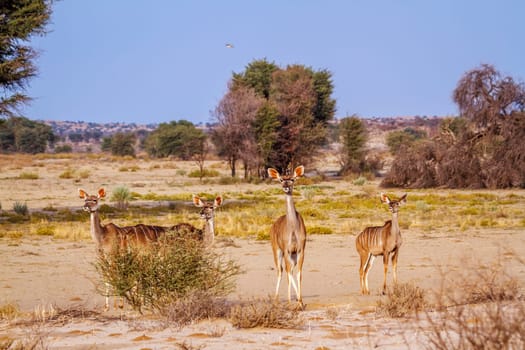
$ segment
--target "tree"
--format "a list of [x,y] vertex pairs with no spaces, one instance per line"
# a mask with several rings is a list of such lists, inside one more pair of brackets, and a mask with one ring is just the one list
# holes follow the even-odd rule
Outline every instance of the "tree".
[[193,123],[184,120],[174,121],[168,123],[161,123],[158,128],[149,134],[144,141],[146,152],[153,157],[162,157],[175,156],[185,160],[190,160],[193,156],[201,151],[202,142],[207,138],[202,130],[196,128]]
[[478,145],[479,153],[480,170],[483,174],[483,181],[485,186],[494,188],[524,186],[525,182],[525,145],[523,141],[525,121],[525,85],[521,82],[517,82],[510,76],[504,76],[491,65],[484,64],[477,68],[466,72],[459,82],[453,94],[454,101],[458,104],[461,115],[471,123],[471,136],[462,142]]
[[250,87],[240,85],[236,87],[234,83],[229,85],[229,90],[219,103],[214,113],[217,123],[212,133],[212,139],[217,148],[219,156],[226,158],[229,162],[232,177],[236,177],[236,164],[237,160],[243,160],[245,165],[245,177],[252,162],[257,164],[258,158],[256,136],[254,132],[254,126],[258,112],[264,103],[264,100],[256,94],[255,90]]
[[492,65],[484,64],[479,68],[466,72],[459,82],[453,94],[453,98],[459,108],[461,115],[471,121],[484,132],[499,133],[502,126],[510,117],[513,112],[525,112],[525,89],[523,83],[518,83],[510,76],[502,77],[500,73]]
[[[234,73],[232,81],[228,89],[227,95],[241,87],[253,89],[255,96],[263,99],[256,114],[255,120],[244,126],[249,130],[251,125],[252,136],[249,132],[251,142],[241,143],[243,147],[242,152],[223,152],[222,156],[229,159],[231,165],[235,164],[239,154],[249,154],[251,159],[256,159],[256,168],[271,166],[283,171],[291,164],[306,164],[312,160],[320,146],[324,145],[326,141],[328,122],[332,119],[335,112],[335,101],[331,97],[333,89],[330,72],[324,70],[316,72],[310,68],[299,65],[291,65],[283,69],[265,60],[256,60],[248,65],[243,73]],[[226,145],[231,145],[230,151],[239,145],[238,140],[239,133],[228,133],[223,130],[223,136],[229,136],[233,138],[214,138],[214,142],[219,150],[229,149]],[[219,129],[223,121],[218,120]],[[218,142],[224,143],[219,146]]]
[[423,147],[415,143],[413,148],[401,149],[397,154],[390,172],[383,183],[387,185],[419,187],[441,186],[451,188],[492,188],[525,187],[525,144],[523,140],[525,136],[525,89],[523,83],[518,83],[511,77],[504,77],[491,65],[481,65],[480,67],[467,72],[459,81],[453,95],[461,113],[461,117],[444,119],[440,127],[440,134]]
[[50,1],[42,0],[6,0],[0,2],[0,84],[2,91],[0,98],[0,116],[14,116],[19,107],[31,99],[22,92],[27,87],[29,80],[38,73],[34,61],[38,55],[36,50],[27,45],[33,36],[46,34],[45,27],[49,21],[51,13]]
[[130,156],[135,157],[135,150],[134,146],[136,141],[136,136],[132,133],[128,133],[118,132],[109,138],[109,149],[113,155],[122,156]]
[[365,152],[366,154],[365,146],[367,137],[365,124],[356,116],[343,118],[340,122],[339,127],[340,140],[342,145],[340,157],[341,168],[340,173],[343,174],[350,172],[358,173],[364,170],[365,160]]
[[235,89],[240,86],[251,87],[257,95],[268,100],[270,95],[270,88],[272,80],[272,73],[280,68],[273,62],[269,62],[265,59],[260,60],[255,60],[248,64],[244,72],[240,73],[234,73],[232,80],[233,84],[230,88]]
[[416,141],[426,137],[426,133],[423,131],[411,128],[412,127],[408,127],[403,130],[398,130],[388,133],[386,139],[386,143],[388,146],[391,154],[396,154],[401,146],[402,145],[407,145],[411,144]]
[[18,152],[35,154],[45,152],[48,143],[52,143],[55,141],[55,137],[50,126],[40,122],[35,122],[23,117],[11,117],[7,119],[0,119],[0,151],[7,152]]

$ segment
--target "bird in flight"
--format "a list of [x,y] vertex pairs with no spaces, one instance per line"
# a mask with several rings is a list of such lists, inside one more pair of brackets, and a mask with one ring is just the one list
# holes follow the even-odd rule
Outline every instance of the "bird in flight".
[[226,48],[233,48],[234,47],[233,44],[229,43],[227,43],[225,44]]

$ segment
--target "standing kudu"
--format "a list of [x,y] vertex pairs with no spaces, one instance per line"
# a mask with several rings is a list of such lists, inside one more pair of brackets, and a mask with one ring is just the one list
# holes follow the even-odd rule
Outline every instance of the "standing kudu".
[[397,284],[397,263],[400,247],[402,244],[402,239],[398,221],[398,212],[399,206],[406,203],[406,193],[398,200],[392,200],[386,195],[381,193],[381,201],[389,206],[389,209],[392,213],[392,220],[387,220],[383,226],[371,227],[366,228],[356,237],[356,248],[360,258],[360,266],[359,270],[361,291],[362,294],[370,294],[368,286],[368,274],[376,256],[383,256],[384,271],[383,294],[386,294],[386,284],[388,265],[390,254],[392,254],[393,280]]
[[[281,176],[278,171],[272,168],[268,168],[268,173],[271,178],[279,180],[285,193],[286,205],[286,214],[278,218],[271,227],[270,234],[275,266],[277,270],[278,276],[275,292],[275,297],[277,298],[281,281],[283,268],[283,260],[287,275],[288,281],[288,299],[291,303],[291,287],[292,285],[296,293],[298,303],[302,308],[302,271],[306,241],[306,230],[303,219],[300,214],[296,211],[293,200],[293,187],[295,180],[303,175],[304,171],[303,165],[296,167],[292,176],[288,175]],[[294,268],[297,268],[296,274],[297,278],[297,286],[294,280],[293,272]]]

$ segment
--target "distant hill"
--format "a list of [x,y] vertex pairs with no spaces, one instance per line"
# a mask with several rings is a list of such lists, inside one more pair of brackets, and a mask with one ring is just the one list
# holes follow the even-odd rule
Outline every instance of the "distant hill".
[[[79,121],[63,121],[45,120],[41,122],[50,125],[55,135],[61,140],[57,144],[67,144],[71,145],[74,151],[85,151],[94,152],[98,151],[103,137],[110,136],[118,132],[126,133],[131,132],[137,134],[140,140],[158,127],[158,123],[142,124],[117,122],[109,123],[99,123]],[[410,127],[424,130],[430,136],[434,136],[443,117],[425,117],[416,116],[412,117],[361,118],[365,123],[369,136],[368,145],[370,149],[381,151],[387,149],[385,140],[387,133],[396,130],[401,130]],[[205,130],[209,130],[210,124],[200,124],[196,126]],[[333,124],[337,125],[340,120],[334,119]]]

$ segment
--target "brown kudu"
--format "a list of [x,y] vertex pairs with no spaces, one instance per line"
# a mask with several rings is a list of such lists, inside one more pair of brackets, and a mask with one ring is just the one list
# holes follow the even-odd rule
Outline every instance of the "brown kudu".
[[[283,260],[287,275],[288,281],[288,301],[291,302],[291,286],[294,287],[299,305],[303,308],[302,297],[302,271],[306,241],[306,228],[302,217],[295,209],[293,198],[293,186],[296,179],[304,175],[304,166],[299,166],[294,169],[293,175],[280,175],[278,171],[272,168],[267,169],[269,176],[273,179],[279,180],[285,193],[286,205],[286,214],[278,218],[271,227],[270,236],[274,259],[278,275],[275,293],[275,297],[278,297],[283,268]],[[295,283],[293,273],[295,267],[296,271],[297,284]]]
[[392,254],[393,280],[397,284],[397,262],[399,255],[400,246],[402,245],[402,239],[398,221],[398,214],[399,206],[406,203],[406,193],[398,200],[392,200],[386,195],[381,193],[380,197],[382,202],[387,204],[392,214],[392,220],[387,220],[383,226],[367,227],[356,237],[356,248],[360,258],[360,266],[359,270],[361,291],[362,294],[370,294],[368,286],[368,274],[376,256],[383,256],[384,271],[383,294],[386,294],[386,284],[388,265],[390,254]]

